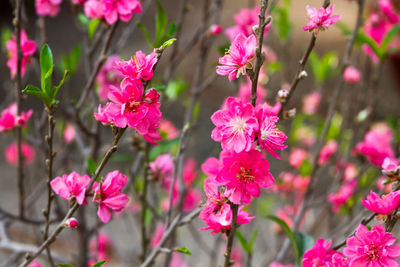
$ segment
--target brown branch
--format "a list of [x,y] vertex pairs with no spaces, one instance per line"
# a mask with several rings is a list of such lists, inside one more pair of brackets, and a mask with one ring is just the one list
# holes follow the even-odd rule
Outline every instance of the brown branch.
[[238,209],[239,205],[235,204],[231,204],[232,216],[232,220],[231,227],[229,231],[227,243],[226,250],[224,254],[225,259],[224,266],[224,267],[228,267],[232,265],[231,264],[230,260],[233,244],[235,233],[237,225],[237,219]]

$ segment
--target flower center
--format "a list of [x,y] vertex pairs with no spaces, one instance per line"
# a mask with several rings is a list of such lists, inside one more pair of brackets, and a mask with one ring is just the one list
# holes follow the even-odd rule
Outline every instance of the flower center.
[[240,171],[237,175],[237,179],[238,178],[242,180],[249,181],[254,181],[254,176],[252,172],[252,169],[245,169],[244,167],[240,167]]
[[127,103],[126,103],[125,107],[125,111],[136,112],[140,104],[141,103],[137,101],[136,102],[134,97],[131,97]]
[[237,118],[232,119],[230,123],[233,128],[235,132],[244,132],[245,130],[246,121],[239,117],[235,117]]
[[380,252],[379,254],[379,249],[376,245],[372,244],[368,245],[364,247],[364,250],[368,255],[369,260],[374,261],[379,259]]

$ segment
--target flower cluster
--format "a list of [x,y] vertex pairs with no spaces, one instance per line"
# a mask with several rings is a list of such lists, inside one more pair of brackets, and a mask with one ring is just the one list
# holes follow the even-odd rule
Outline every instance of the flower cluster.
[[119,19],[125,22],[129,22],[131,19],[134,13],[142,13],[142,8],[141,4],[139,0],[89,0],[84,3],[84,11],[86,15],[90,18],[104,18],[107,23],[111,25],[115,23]]
[[36,12],[38,16],[46,16],[55,17],[59,12],[60,7],[62,0],[35,0],[35,4]]
[[99,104],[98,112],[94,114],[96,119],[104,124],[110,124],[117,127],[122,128],[128,127],[133,128],[149,142],[156,145],[155,141],[162,139],[157,129],[159,126],[162,116],[160,109],[161,103],[158,102],[159,98],[158,92],[153,88],[146,91],[142,83],[151,79],[153,75],[153,68],[157,61],[156,55],[154,51],[147,56],[139,50],[133,60],[127,61],[120,61],[116,62],[116,68],[123,77],[119,87],[111,86],[107,95],[109,102],[103,107]]
[[306,9],[309,20],[307,24],[307,26],[303,27],[304,32],[305,31],[313,31],[317,35],[320,30],[324,30],[326,29],[331,25],[336,24],[341,17],[341,15],[332,15],[332,14],[334,10],[334,4],[330,7],[326,8],[322,8],[322,7],[317,10],[316,8],[310,6],[306,6]]
[[[21,154],[23,159],[22,163],[26,165],[31,163],[34,161],[36,154],[35,149],[28,144],[22,141],[21,146]],[[17,143],[13,141],[13,143],[6,147],[5,152],[4,150],[5,157],[7,162],[12,165],[15,166],[17,165],[18,155]]]
[[33,110],[31,109],[26,112],[21,112],[19,116],[18,115],[17,108],[17,104],[14,102],[1,112],[0,121],[0,132],[10,131],[14,129],[15,127],[20,126],[23,128],[27,126],[27,122],[32,115],[33,114]]
[[[31,62],[31,58],[36,50],[36,44],[33,40],[29,40],[25,30],[21,30],[20,41],[22,54],[21,67],[21,77],[23,77],[25,73],[26,65]],[[16,37],[13,33],[12,39],[7,41],[6,45],[8,52],[8,57],[7,66],[9,67],[10,71],[11,78],[13,79],[17,73],[17,48]]]

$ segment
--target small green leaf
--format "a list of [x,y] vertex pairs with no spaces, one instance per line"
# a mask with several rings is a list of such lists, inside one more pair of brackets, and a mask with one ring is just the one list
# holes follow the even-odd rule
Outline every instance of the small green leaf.
[[180,79],[170,81],[167,86],[165,92],[165,93],[169,99],[174,100],[175,100],[188,88],[188,84],[181,78],[178,78]]
[[50,105],[51,101],[49,97],[41,90],[39,88],[32,85],[27,85],[23,91],[22,92],[29,95],[37,97],[43,101],[45,105]]
[[147,29],[143,24],[144,23],[139,22],[138,21],[137,26],[144,36],[150,47],[153,48],[155,47],[153,43],[152,39]]
[[170,39],[164,42],[160,48],[161,49],[163,50],[172,45],[176,40],[177,39],[173,38],[171,39]]
[[78,19],[83,26],[85,26],[89,24],[90,23],[90,19],[84,14],[83,13],[79,13],[77,17],[78,17]]
[[159,1],[156,1],[157,7],[157,12],[155,20],[156,20],[155,25],[155,47],[158,47],[162,42],[163,36],[168,23],[168,18],[166,13]]
[[246,239],[243,235],[239,230],[236,230],[235,233],[236,237],[238,238],[239,242],[241,245],[243,249],[246,253],[251,253],[251,249],[250,251],[248,243]]
[[43,92],[45,92],[50,98],[51,94],[51,82],[53,70],[53,56],[50,47],[46,44],[44,44],[41,50],[40,57],[41,77],[41,85]]
[[71,264],[60,264],[62,263],[58,264],[59,266],[60,267],[75,267]]
[[3,27],[1,33],[1,39],[2,45],[5,49],[6,47],[6,42],[12,39],[12,32],[10,28],[8,27]]
[[178,25],[174,22],[172,23],[171,23],[167,30],[165,37],[167,38],[171,38],[176,32],[178,27],[176,26]]
[[177,247],[179,248],[175,248],[175,251],[186,254],[190,256],[193,254],[191,252],[188,248],[184,247]]
[[72,75],[74,74],[76,70],[81,57],[82,49],[81,45],[77,44],[72,50],[69,55],[62,54],[64,55],[60,56],[62,57],[61,61],[57,64],[58,69],[62,74],[67,69],[71,76]]
[[381,56],[380,50],[377,43],[371,38],[365,34],[361,32],[358,32],[356,37],[358,41],[369,46],[376,55],[380,58],[381,58],[382,54]]
[[301,164],[299,168],[299,171],[302,177],[305,177],[311,174],[313,169],[312,163],[307,159],[305,159]]
[[389,45],[394,38],[399,35],[400,29],[400,24],[397,24],[386,34],[383,40],[379,49],[382,56],[384,56],[388,53],[387,49]]
[[105,260],[98,262],[92,265],[92,267],[100,267],[104,265],[107,261],[108,260]]
[[64,73],[63,77],[58,85],[53,88],[52,95],[53,100],[57,95],[62,85],[64,84],[65,80],[67,77],[69,73],[66,69],[64,72]]
[[314,239],[310,236],[306,234],[299,232],[295,235],[297,245],[299,249],[300,255],[302,257],[306,251],[312,248],[314,244]]
[[248,244],[250,252],[254,251],[253,250],[253,246],[258,235],[258,231],[259,230],[255,229],[252,234],[250,238],[250,242],[249,240]]
[[87,162],[87,166],[89,174],[92,174],[90,175],[94,174],[97,168],[97,165],[94,159],[90,157],[91,158],[88,158]]
[[93,37],[100,22],[100,19],[94,19],[90,21],[88,25],[88,35],[90,40],[92,40]]
[[295,253],[296,258],[298,263],[300,263],[301,259],[301,257],[299,249],[297,245],[296,239],[294,234],[288,225],[281,219],[274,215],[268,215],[267,218],[277,223],[282,229],[288,237],[291,243]]
[[276,27],[278,35],[280,42],[285,43],[288,39],[290,35],[291,31],[293,27],[292,23],[290,21],[289,10],[290,12],[290,5],[291,4],[287,5],[286,4],[281,7],[277,5],[274,8],[272,14],[274,20],[274,24]]

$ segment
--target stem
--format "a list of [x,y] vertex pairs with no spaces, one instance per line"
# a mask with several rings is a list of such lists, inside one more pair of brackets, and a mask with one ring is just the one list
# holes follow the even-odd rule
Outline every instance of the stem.
[[235,204],[231,204],[232,214],[232,219],[231,228],[229,231],[229,233],[227,243],[226,250],[224,254],[225,259],[224,266],[225,267],[230,267],[230,257],[231,255],[234,238],[237,225],[237,219],[238,209],[239,205]]
[[148,184],[149,162],[149,154],[150,144],[146,142],[145,147],[145,164],[143,176],[143,191],[141,197],[141,205],[142,209],[141,216],[141,237],[142,255],[141,255],[143,260],[145,259],[147,254],[148,240],[146,234],[146,227],[145,223],[147,208],[147,202]]

